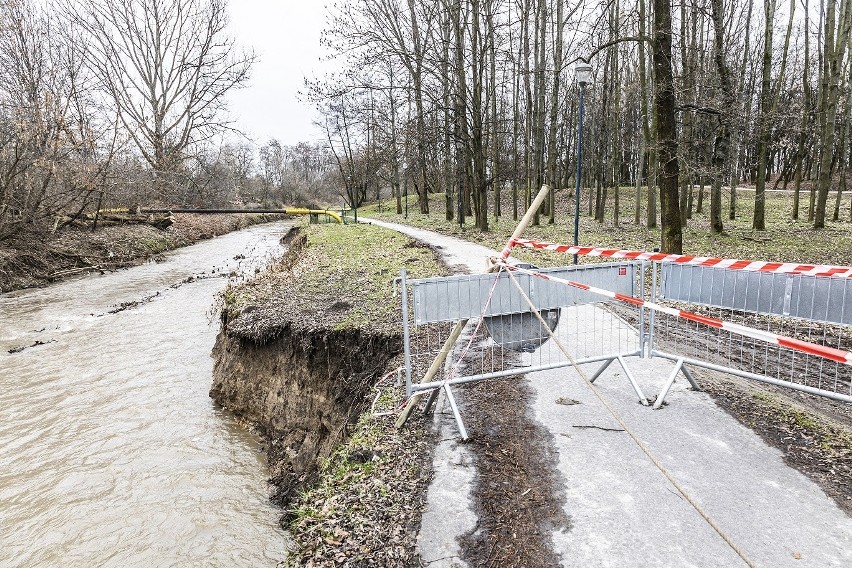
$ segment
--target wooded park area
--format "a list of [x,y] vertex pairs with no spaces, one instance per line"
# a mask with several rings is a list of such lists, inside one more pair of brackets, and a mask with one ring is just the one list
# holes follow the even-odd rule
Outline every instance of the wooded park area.
[[[441,0],[429,3],[391,0],[359,0],[334,6],[324,39],[342,69],[308,85],[307,93],[320,105],[329,145],[334,150],[349,204],[358,205],[386,184],[397,198],[397,211],[409,183],[422,213],[428,213],[428,193],[444,192],[446,219],[471,217],[480,230],[488,230],[489,218],[522,213],[533,189],[546,183],[558,188],[574,188],[576,179],[578,88],[574,80],[574,65],[587,60],[595,76],[585,90],[586,123],[581,184],[591,192],[589,215],[654,227],[662,223],[662,250],[681,252],[681,227],[709,202],[712,231],[723,232],[725,218],[736,218],[740,184],[754,185],[753,229],[764,230],[766,190],[792,190],[792,219],[804,214],[816,229],[840,218],[850,162],[851,69],[847,52],[852,23],[852,3],[848,0],[766,0],[694,0],[676,4],[663,0],[612,0],[606,3],[548,0]],[[633,199],[633,219],[619,219],[623,199]],[[512,211],[501,211],[501,192],[512,192]],[[551,223],[556,210],[552,202],[544,210]]]
[[[577,0],[353,0],[330,5],[323,39],[332,72],[306,81],[302,96],[319,107],[320,142],[286,146],[273,139],[261,144],[227,141],[226,93],[247,84],[255,54],[241,49],[228,33],[226,0],[116,0],[70,1],[0,0],[0,242],[24,230],[48,231],[98,209],[139,204],[221,206],[231,203],[360,205],[390,193],[401,213],[403,196],[412,193],[422,214],[429,213],[429,194],[444,194],[444,217],[488,231],[489,219],[522,214],[535,190],[545,183],[557,188],[554,199],[568,199],[575,186],[579,89],[573,73],[578,61],[592,65],[593,79],[584,87],[585,121],[581,187],[590,198],[584,216],[661,229],[662,250],[680,253],[682,226],[709,207],[711,231],[719,232],[740,213],[737,200],[754,199],[752,228],[765,229],[767,190],[789,190],[792,218],[822,229],[829,221],[852,222],[847,182],[850,166],[852,0],[687,0],[612,0],[602,3]],[[551,200],[542,215],[552,223],[558,209]],[[632,202],[630,218],[621,219],[625,199]],[[737,189],[753,185],[753,195]]]

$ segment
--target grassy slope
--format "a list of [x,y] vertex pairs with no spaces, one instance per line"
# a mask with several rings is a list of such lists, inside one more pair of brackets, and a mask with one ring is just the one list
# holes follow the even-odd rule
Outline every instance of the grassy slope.
[[398,302],[393,293],[393,281],[404,267],[412,278],[439,275],[445,273],[431,249],[419,245],[399,233],[369,225],[328,225],[307,225],[301,229],[307,240],[304,246],[293,255],[274,265],[251,281],[230,287],[223,293],[231,321],[242,312],[248,313],[230,324],[229,330],[240,335],[259,339],[273,336],[281,325],[290,324],[309,329],[320,327],[332,329],[360,328],[367,331],[397,333],[399,316]]

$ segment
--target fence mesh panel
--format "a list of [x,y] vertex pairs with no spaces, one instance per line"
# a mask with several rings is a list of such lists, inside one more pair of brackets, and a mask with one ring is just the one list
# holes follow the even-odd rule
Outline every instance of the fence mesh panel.
[[[553,337],[560,342],[577,362],[605,361],[614,357],[640,355],[639,312],[637,308],[619,307],[590,293],[525,275],[510,276],[504,273],[408,281],[411,334],[420,340],[410,342],[411,380],[416,391],[422,375],[414,370],[428,368],[438,355],[450,334],[448,324],[461,320],[466,321],[463,331],[452,347],[451,354],[428,384],[444,383],[453,384],[495,377],[518,375],[536,370],[560,367],[572,363],[559,348]],[[632,295],[639,287],[640,263],[617,264],[548,269],[542,272],[597,285],[607,284]],[[534,305],[541,319],[536,316],[527,299]]]
[[[840,322],[852,321],[852,279],[783,274],[765,274],[734,271],[722,268],[694,267],[665,265],[661,268],[658,303],[773,334],[852,352],[852,326]],[[707,326],[656,312],[651,318],[654,350],[723,367],[735,374],[747,374],[782,382],[794,388],[816,389],[829,396],[852,398],[852,366],[776,344],[746,337],[734,332]]]

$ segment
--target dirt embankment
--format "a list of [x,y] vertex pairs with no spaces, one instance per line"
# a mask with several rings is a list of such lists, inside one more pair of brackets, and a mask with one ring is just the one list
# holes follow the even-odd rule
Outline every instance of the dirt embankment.
[[210,393],[215,402],[255,425],[267,439],[267,449],[275,490],[273,500],[282,505],[289,503],[295,492],[311,481],[317,470],[317,457],[328,457],[346,430],[352,427],[364,409],[365,398],[392,358],[402,349],[401,336],[376,334],[354,330],[308,329],[290,324],[284,326],[273,340],[260,344],[249,338],[226,332],[220,333],[213,351],[215,362],[213,386]]
[[125,222],[113,221],[111,225],[93,231],[89,228],[70,226],[51,234],[22,232],[0,244],[0,292],[43,286],[70,276],[86,272],[106,272],[138,264],[156,258],[164,252],[256,224],[281,219],[280,215],[245,214],[226,215],[173,214],[166,224],[160,220],[149,223],[146,216],[126,216]]
[[[447,273],[434,252],[397,233],[366,225],[346,226],[325,225],[305,227],[286,236],[290,246],[284,258],[251,281],[227,288],[223,295],[222,326],[214,351],[213,400],[257,428],[265,437],[268,460],[272,471],[273,499],[286,508],[283,521],[291,531],[293,542],[289,565],[337,566],[336,558],[361,559],[385,566],[408,565],[414,553],[419,515],[418,499],[422,499],[428,482],[428,433],[421,427],[395,432],[392,414],[377,415],[369,411],[371,404],[391,409],[397,406],[403,394],[392,384],[403,346],[398,303],[392,283],[403,266],[413,278]],[[380,389],[375,386],[383,376],[387,379]]]

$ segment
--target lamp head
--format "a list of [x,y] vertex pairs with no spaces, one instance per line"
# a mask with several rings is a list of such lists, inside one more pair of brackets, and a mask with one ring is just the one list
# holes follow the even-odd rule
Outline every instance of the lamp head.
[[590,64],[581,61],[575,65],[575,71],[577,83],[581,86],[584,86],[591,82],[592,68]]

